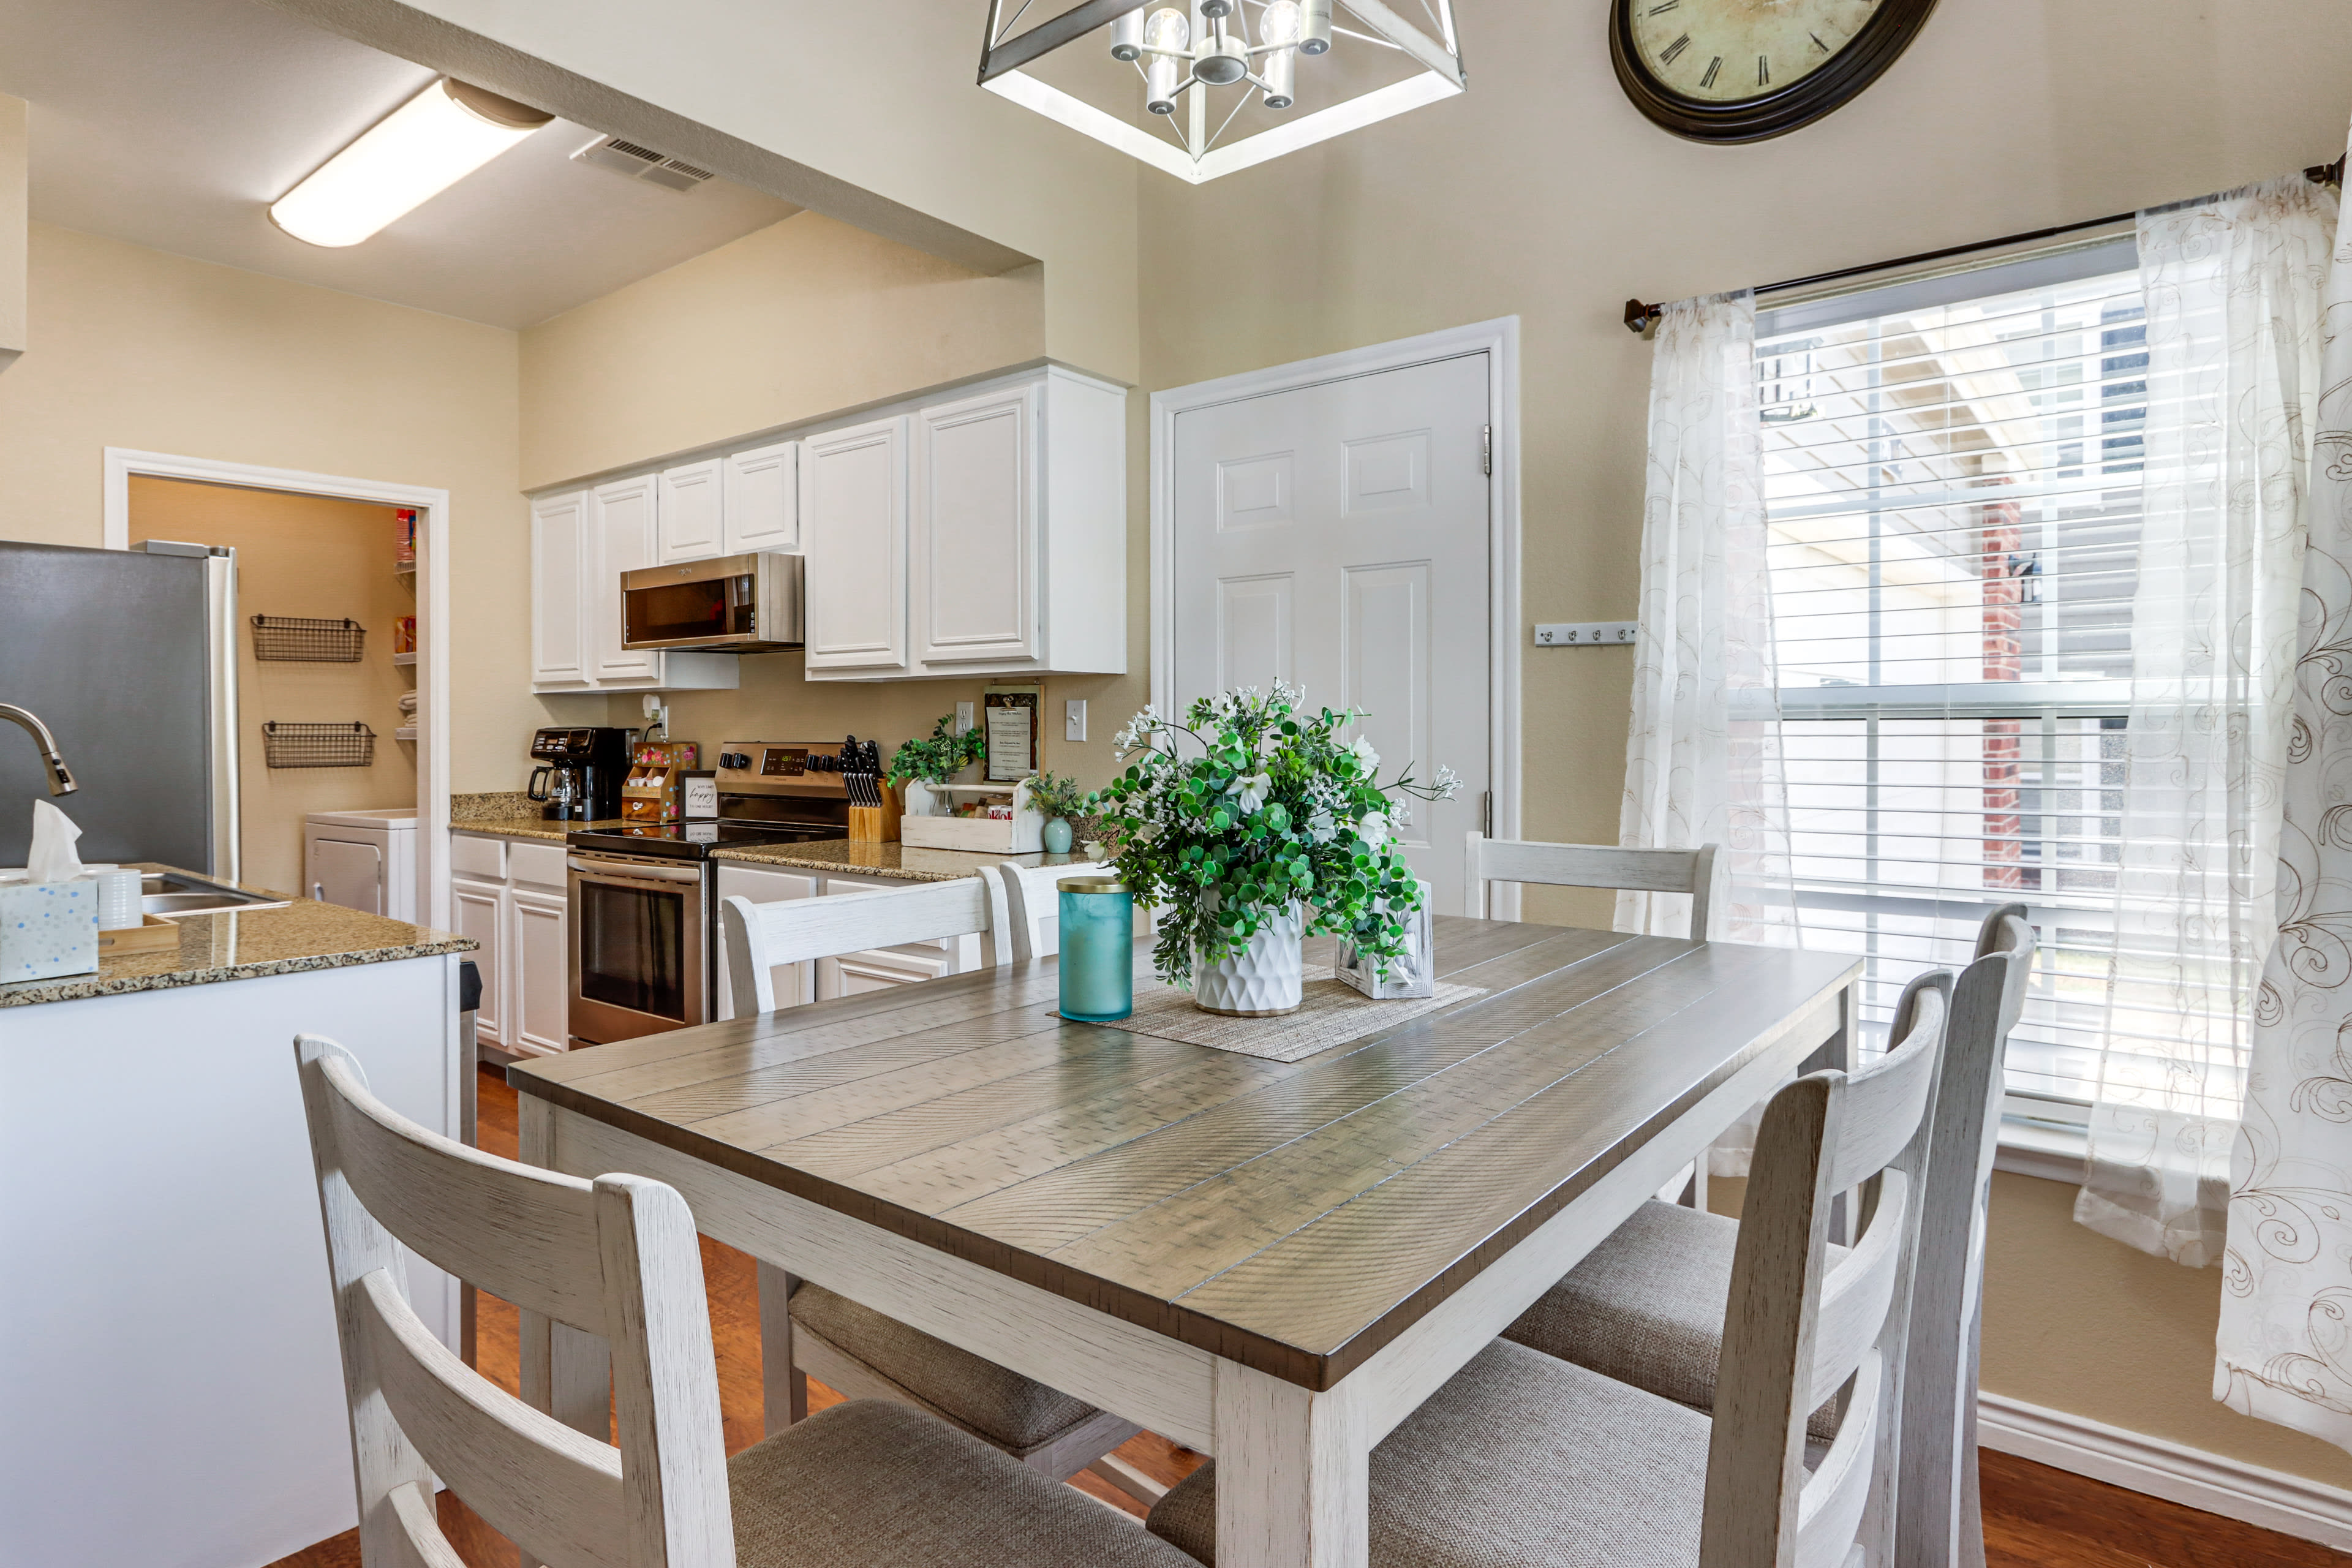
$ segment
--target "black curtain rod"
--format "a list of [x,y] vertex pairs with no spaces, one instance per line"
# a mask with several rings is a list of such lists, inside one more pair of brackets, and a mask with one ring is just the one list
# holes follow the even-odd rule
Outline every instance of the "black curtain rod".
[[[1758,286],[1755,294],[1790,290],[2008,246],[2039,240],[2135,219],[2136,213],[2126,213],[2042,229]],[[1629,330],[1639,335],[1662,316],[1664,306],[1628,299],[1622,318]],[[2333,163],[2307,167],[2303,173],[2315,183],[2341,186],[2347,159],[2341,155]]]

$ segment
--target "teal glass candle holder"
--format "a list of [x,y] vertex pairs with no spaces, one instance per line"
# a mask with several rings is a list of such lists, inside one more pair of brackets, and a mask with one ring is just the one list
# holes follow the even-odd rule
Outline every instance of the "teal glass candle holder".
[[1108,1022],[1126,1018],[1133,1012],[1133,900],[1127,884],[1107,878],[1072,878],[1057,881],[1059,932],[1059,1012],[1074,1021]]

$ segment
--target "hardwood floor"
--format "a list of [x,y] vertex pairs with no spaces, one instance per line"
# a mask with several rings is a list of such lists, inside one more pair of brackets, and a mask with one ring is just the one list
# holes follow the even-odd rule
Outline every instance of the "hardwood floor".
[[[2352,1558],[2323,1547],[1989,1450],[1981,1455],[1988,1568],[2352,1568]],[[755,1266],[749,1257],[705,1238],[702,1247],[728,1447],[731,1453],[758,1440],[762,1429]],[[446,1492],[439,1500],[444,1530],[470,1568],[512,1568],[515,1549]],[[510,1390],[517,1386],[516,1314],[506,1303],[485,1298],[478,1320],[478,1365],[485,1375]],[[485,1072],[480,1084],[479,1141],[483,1148],[511,1156],[515,1148],[514,1095],[500,1077]],[[1147,1434],[1121,1447],[1118,1457],[1162,1484],[1173,1484],[1202,1462],[1202,1455]],[[356,1532],[348,1532],[280,1560],[270,1568],[361,1568]],[[1075,1483],[1112,1506],[1139,1513],[1132,1500],[1088,1474]],[[814,1410],[836,1403],[840,1396],[812,1381],[809,1400]]]

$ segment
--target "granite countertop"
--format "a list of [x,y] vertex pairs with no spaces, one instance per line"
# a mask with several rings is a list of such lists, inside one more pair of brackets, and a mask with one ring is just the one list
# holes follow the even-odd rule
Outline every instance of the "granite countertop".
[[530,838],[562,844],[572,832],[616,828],[627,825],[621,819],[577,820],[550,820],[534,814],[526,816],[451,820],[451,832]]
[[[469,939],[299,898],[282,908],[173,917],[180,931],[180,946],[102,958],[98,972],[0,984],[0,1007],[18,1006],[447,954],[475,950],[478,944]],[[243,889],[274,898],[285,895],[241,883]],[[143,870],[175,869],[150,863],[129,863]]]
[[711,858],[915,882],[947,881],[977,875],[989,868],[1009,862],[1029,867],[1089,864],[1082,855],[1037,853],[1008,855],[909,847],[897,842],[881,843],[837,839],[765,847],[733,847],[713,850]]

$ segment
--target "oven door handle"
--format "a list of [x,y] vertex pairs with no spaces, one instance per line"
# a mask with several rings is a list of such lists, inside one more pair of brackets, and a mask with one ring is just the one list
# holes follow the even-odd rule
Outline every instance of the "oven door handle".
[[568,858],[568,866],[572,871],[600,881],[698,885],[704,878],[701,869],[674,869],[667,868],[630,864],[619,865]]

